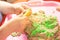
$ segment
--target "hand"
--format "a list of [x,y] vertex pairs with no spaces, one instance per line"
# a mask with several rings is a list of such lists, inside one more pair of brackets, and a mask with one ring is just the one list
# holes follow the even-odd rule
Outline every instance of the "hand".
[[14,13],[14,7],[13,9],[12,4],[8,3],[9,2],[0,1],[0,11],[4,13],[5,14]]
[[1,1],[0,2],[0,11],[1,11],[5,14],[20,14],[21,13],[28,8],[30,8],[28,6],[24,5],[20,4],[22,3],[11,4],[7,2]]
[[[1,40],[6,38],[7,36],[13,32],[21,32],[22,33],[27,26],[29,23],[30,25],[30,22],[28,18],[24,16],[20,17],[20,15],[18,16],[17,17],[10,20],[6,23],[4,23],[0,28],[0,32],[1,30],[0,35]],[[5,34],[6,34],[6,35],[5,36]]]
[[[24,16],[22,17],[20,17],[20,15],[16,17],[3,24],[0,29],[1,30],[7,28],[9,31],[10,29],[19,31],[20,30],[21,31],[25,29],[26,27],[30,22],[28,18]],[[9,27],[10,27],[10,28],[9,29]]]
[[[29,23],[30,25],[30,22],[28,18],[29,17],[23,16],[18,15],[17,17],[12,19],[11,21],[10,19],[11,24],[10,25],[12,28],[10,29],[12,29],[16,32],[23,32],[25,28],[26,28]],[[13,27],[14,27],[15,28],[13,28]]]
[[28,5],[20,3],[16,3],[14,4],[13,5],[14,9],[15,7],[15,13],[18,14],[22,13],[23,12],[27,9],[30,8]]

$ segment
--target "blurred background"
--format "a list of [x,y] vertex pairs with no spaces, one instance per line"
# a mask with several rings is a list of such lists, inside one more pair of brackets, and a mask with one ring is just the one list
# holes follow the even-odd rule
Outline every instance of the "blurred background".
[[[33,1],[35,0],[0,0],[1,1],[6,1],[12,3],[22,2]],[[60,2],[60,0],[36,0],[39,1],[55,1]]]

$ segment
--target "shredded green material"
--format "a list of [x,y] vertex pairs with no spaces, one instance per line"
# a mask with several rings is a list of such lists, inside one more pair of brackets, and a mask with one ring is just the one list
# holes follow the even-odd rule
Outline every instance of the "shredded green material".
[[45,27],[49,29],[53,29],[57,24],[57,19],[55,18],[50,18],[42,22],[42,23]]
[[[58,23],[57,23],[57,18],[55,16],[52,16],[50,15],[50,16],[46,16],[44,11],[39,11],[39,12],[34,14],[34,15],[31,15],[30,19],[31,18],[31,21],[32,21],[32,26],[33,28],[31,28],[30,36],[36,36],[39,33],[39,34],[45,34],[47,37],[51,37],[54,36],[54,32],[53,32],[54,30],[53,30],[57,26]],[[48,30],[53,30],[52,32]],[[39,19],[39,20],[38,20]]]
[[[50,18],[46,20],[41,23],[33,22],[32,25],[34,28],[35,29],[31,31],[31,36],[34,36],[38,33],[42,33],[47,32],[45,33],[47,37],[50,37],[54,35],[54,33],[51,33],[44,29],[39,29],[44,26],[45,27],[48,29],[55,29],[53,28],[57,25],[57,21],[56,18],[50,19],[52,18]],[[42,27],[42,25],[43,25],[43,26]]]

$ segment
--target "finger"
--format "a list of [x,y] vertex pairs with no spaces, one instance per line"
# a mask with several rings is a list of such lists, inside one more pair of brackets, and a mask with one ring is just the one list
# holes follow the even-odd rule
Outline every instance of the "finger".
[[18,14],[22,13],[25,9],[20,5],[19,4],[21,3],[16,3],[18,4],[13,4],[13,6],[15,9],[15,13]]
[[23,4],[19,3],[15,3],[17,4],[13,4],[13,7],[16,9],[24,10],[24,9],[21,5]]
[[[28,9],[20,14],[22,14],[22,16],[24,16],[28,17],[32,14],[32,10],[30,8]],[[19,16],[20,16],[20,15],[19,14]]]
[[28,5],[24,4],[21,5],[25,10],[30,8]]
[[25,11],[24,8],[20,7],[18,8],[16,8],[16,13],[19,14],[20,14]]

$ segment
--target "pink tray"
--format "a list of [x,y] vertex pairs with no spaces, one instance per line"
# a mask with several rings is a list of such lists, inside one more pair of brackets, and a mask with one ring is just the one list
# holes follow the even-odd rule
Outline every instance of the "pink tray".
[[60,2],[52,1],[41,1],[43,2],[39,1],[31,1],[27,2],[23,2],[21,3],[26,4],[32,7],[43,6],[60,6]]

